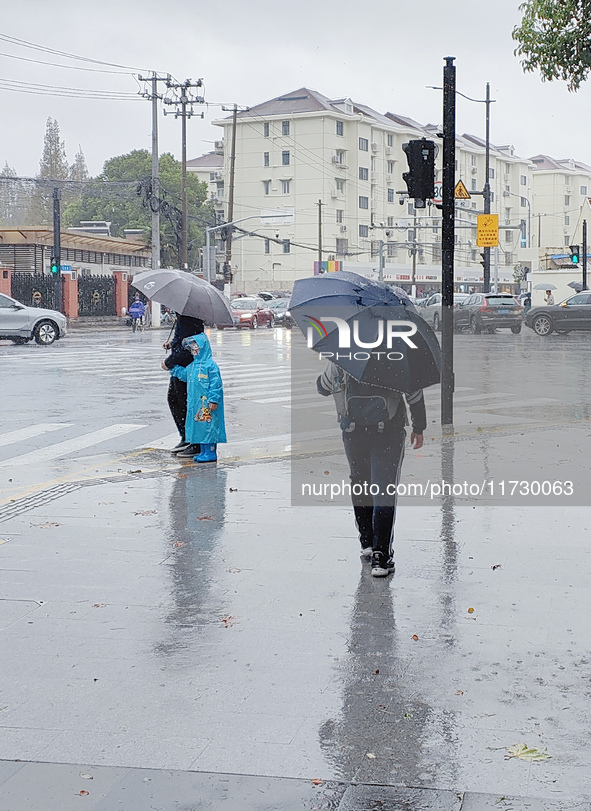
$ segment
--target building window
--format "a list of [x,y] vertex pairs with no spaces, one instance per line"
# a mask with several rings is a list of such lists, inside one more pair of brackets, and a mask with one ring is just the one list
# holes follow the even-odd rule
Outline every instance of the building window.
[[390,227],[394,227],[394,218],[393,216],[389,216],[388,218],[387,216],[387,226]]
[[335,184],[336,182],[336,190],[339,192],[344,192],[345,190],[345,180],[341,179],[336,179]]
[[290,163],[290,152],[288,151],[282,151],[282,165],[289,165]]
[[565,245],[569,245],[570,241],[570,239],[568,235],[564,237],[564,239]]
[[564,222],[565,226],[571,225],[570,224],[570,217],[569,215],[565,215]]
[[215,173],[213,172],[211,173],[210,174],[210,181],[214,181],[215,179]]
[[265,196],[270,194],[271,182],[270,180],[264,180],[263,183],[264,188],[264,192]]
[[362,209],[368,209],[369,207],[369,198],[366,196],[359,196],[359,208]]
[[397,253],[397,246],[394,244],[389,243],[387,246],[387,255],[390,257],[395,257]]
[[489,180],[492,179],[494,179],[495,175],[495,171],[494,168],[489,168],[488,176]]
[[512,231],[506,230],[505,233],[505,242],[511,242],[513,238],[512,235]]
[[336,213],[336,222],[339,223],[343,223],[344,219],[344,210],[338,210],[337,208]]
[[282,136],[286,136],[290,134],[290,121],[282,121]]
[[471,164],[472,166],[476,166],[477,164],[477,156],[473,154],[471,156]]
[[581,186],[580,189],[580,194],[584,196],[588,195],[587,194],[587,186]]
[[390,202],[395,202],[395,190],[391,188],[387,188],[387,201]]
[[369,144],[368,139],[359,137],[359,150],[364,151],[368,151]]
[[282,194],[289,194],[290,192],[290,180],[283,180],[281,181],[282,185]]
[[526,207],[527,205],[527,198],[521,197],[520,200],[521,207]]
[[387,173],[389,174],[393,174],[394,170],[394,161],[390,160],[388,160],[387,163]]
[[477,182],[475,178],[472,178],[471,181],[471,190],[474,191],[477,189]]
[[339,165],[344,165],[345,163],[345,151],[343,150],[337,150],[335,154],[335,162]]
[[283,243],[283,253],[290,253],[291,243],[290,245],[290,240],[284,240]]
[[369,178],[369,171],[367,168],[361,167],[359,169],[359,179],[362,180],[367,181]]
[[527,177],[523,175],[521,175],[520,178],[520,184],[524,186],[528,185],[527,184]]
[[394,138],[393,134],[387,134],[387,146],[392,147],[394,144]]
[[270,153],[268,152],[264,152],[263,159],[263,165],[266,166],[266,167],[270,165]]
[[[415,233],[414,229],[412,229],[407,232],[407,241],[413,243],[414,243],[415,239]],[[458,239],[457,235],[456,234],[456,239]]]
[[263,125],[263,133],[264,137],[269,137],[270,131],[270,126],[269,122],[264,122]]
[[345,238],[336,238],[336,254],[342,256],[346,255],[348,251],[348,240]]
[[366,225],[359,225],[359,236],[363,238],[367,238],[369,235],[369,227]]
[[269,254],[270,252],[270,241],[269,239],[265,239],[264,246],[264,252],[265,254]]
[[571,201],[570,195],[565,195],[564,200],[564,204],[565,206],[569,206],[570,204],[570,199]]
[[337,121],[336,124],[336,135],[339,136],[343,136],[344,134],[344,123],[341,121]]

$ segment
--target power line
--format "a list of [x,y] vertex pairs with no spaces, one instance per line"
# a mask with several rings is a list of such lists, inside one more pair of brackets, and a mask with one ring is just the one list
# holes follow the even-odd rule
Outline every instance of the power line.
[[138,72],[145,70],[140,68],[127,66],[103,61],[81,56],[35,44],[28,41],[19,39],[5,34],[0,33],[0,39],[15,45],[32,49],[65,57],[95,64],[99,64],[131,71]]
[[134,93],[130,93],[114,91],[87,90],[80,88],[60,88],[59,86],[39,85],[31,83],[18,82],[14,80],[0,79],[0,90],[23,93],[28,94],[99,100],[117,100],[130,101],[141,100],[141,98]]
[[96,68],[89,68],[80,66],[66,65],[23,57],[8,53],[0,52],[0,57],[5,57],[36,64],[48,65],[65,69],[105,74],[128,75],[132,75],[129,71],[119,70],[103,70]]

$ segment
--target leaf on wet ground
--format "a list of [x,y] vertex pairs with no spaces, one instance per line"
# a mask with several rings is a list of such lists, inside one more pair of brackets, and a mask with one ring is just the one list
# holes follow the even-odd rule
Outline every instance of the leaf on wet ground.
[[324,781],[322,779],[316,778],[311,780],[312,784],[318,786],[323,785]]
[[475,609],[473,607],[469,607],[467,610],[468,613],[470,614],[474,613]]
[[230,487],[229,490],[229,492],[237,492],[238,490],[238,488],[234,488]]
[[235,622],[237,619],[237,617],[231,616],[227,615],[229,616],[222,616],[221,620],[223,627],[228,628],[232,626]]
[[491,566],[491,569],[494,571],[500,568],[501,568],[501,564],[496,564]]
[[75,795],[77,796],[87,796],[89,795],[89,791],[85,790],[82,790]]
[[196,520],[200,521],[209,520],[215,520],[213,516],[203,515],[205,516],[198,516],[197,515]]
[[85,773],[80,773],[80,777],[84,779],[92,780],[94,779],[93,776]]
[[418,635],[417,634],[413,634],[412,636],[412,640],[414,641],[418,641],[419,639]]
[[0,545],[7,543],[11,540],[7,538],[0,538]]
[[529,762],[539,762],[547,760],[551,757],[545,748],[529,747],[524,743],[508,747],[505,755],[505,759],[517,758]]
[[56,527],[60,526],[60,523],[47,521],[39,524],[31,524],[31,526],[39,528],[47,528]]
[[106,604],[104,603],[96,603],[92,605],[94,606],[92,607],[99,608],[106,607]]
[[136,516],[146,516],[150,515],[157,514],[157,510],[138,510],[134,512],[135,517]]
[[173,546],[176,548],[186,547],[186,543],[181,541],[176,541],[178,542],[174,542]]
[[243,570],[242,569],[234,567],[231,567],[226,570],[230,573],[239,573]]
[[375,759],[376,757],[376,755],[372,753],[366,753],[366,757],[370,759]]

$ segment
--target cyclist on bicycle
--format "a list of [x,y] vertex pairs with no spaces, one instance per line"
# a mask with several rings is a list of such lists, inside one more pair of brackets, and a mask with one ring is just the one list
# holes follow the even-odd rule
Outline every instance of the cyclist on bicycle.
[[132,319],[132,328],[134,332],[140,323],[141,323],[146,311],[146,307],[141,300],[139,293],[136,293],[133,301],[129,308],[129,314]]

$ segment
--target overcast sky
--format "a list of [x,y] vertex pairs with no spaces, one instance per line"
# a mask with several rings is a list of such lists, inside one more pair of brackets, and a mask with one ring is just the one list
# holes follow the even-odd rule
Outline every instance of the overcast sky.
[[[0,33],[42,46],[134,68],[169,72],[178,79],[203,77],[207,102],[204,119],[193,118],[188,124],[188,157],[195,157],[213,148],[212,142],[222,132],[209,123],[223,114],[213,102],[251,106],[306,85],[332,98],[347,96],[383,112],[390,111],[413,117],[421,123],[441,122],[441,93],[425,86],[441,85],[444,56],[456,56],[458,90],[474,98],[484,98],[486,81],[491,82],[491,142],[514,145],[519,156],[530,157],[541,152],[559,158],[572,157],[591,164],[591,144],[588,133],[591,86],[570,94],[563,83],[542,83],[537,74],[523,75],[510,33],[520,17],[516,0],[424,0],[420,3],[397,0],[299,0],[291,3],[267,0],[227,0],[223,4],[198,0],[102,0],[93,3],[65,0],[24,0],[3,7]],[[47,117],[58,119],[70,163],[80,144],[92,174],[98,173],[107,158],[138,148],[151,148],[151,111],[149,101],[63,98],[0,90],[3,112],[0,133],[0,166],[6,161],[23,177],[37,173]],[[47,85],[135,93],[139,86],[131,74],[83,72],[22,61],[1,55],[0,78]],[[458,98],[457,131],[484,136],[484,106]],[[83,63],[0,41],[0,53],[76,66],[102,68],[91,63]],[[160,116],[160,149],[180,156],[180,121]]]

